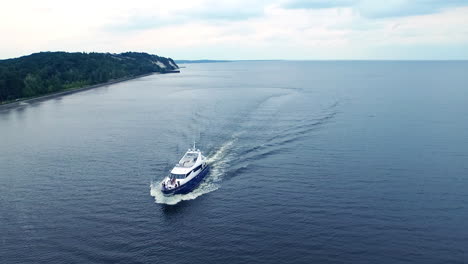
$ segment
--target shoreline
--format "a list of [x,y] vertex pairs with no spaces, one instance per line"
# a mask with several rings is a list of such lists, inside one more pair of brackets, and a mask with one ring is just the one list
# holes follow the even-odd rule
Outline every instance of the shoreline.
[[158,72],[149,73],[136,76],[121,78],[109,81],[105,83],[90,85],[82,87],[56,92],[49,94],[39,96],[30,98],[18,99],[17,101],[0,104],[0,111],[18,107],[26,104],[38,102],[59,97],[92,89],[106,86],[135,79],[148,76],[155,74],[163,74]]

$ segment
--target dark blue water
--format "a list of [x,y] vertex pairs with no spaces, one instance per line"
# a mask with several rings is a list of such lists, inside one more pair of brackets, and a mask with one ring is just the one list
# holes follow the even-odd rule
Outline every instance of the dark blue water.
[[[0,263],[467,263],[468,254],[468,62],[234,62],[211,64],[189,64],[180,74],[156,75],[7,110],[0,111]],[[191,144],[194,139],[210,159],[213,170],[201,187],[188,195],[164,198],[155,187]]]

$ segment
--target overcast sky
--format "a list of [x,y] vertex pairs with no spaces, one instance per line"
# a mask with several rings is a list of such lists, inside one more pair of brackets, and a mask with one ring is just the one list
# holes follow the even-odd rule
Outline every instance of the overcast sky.
[[137,0],[115,1],[82,0],[78,1],[48,0],[32,1],[17,0],[3,2],[0,9],[0,59],[16,57],[40,51],[60,51],[108,52],[141,51],[179,59],[283,59],[306,60],[341,59],[468,59],[468,0],[254,0],[235,0],[230,1],[216,0]]

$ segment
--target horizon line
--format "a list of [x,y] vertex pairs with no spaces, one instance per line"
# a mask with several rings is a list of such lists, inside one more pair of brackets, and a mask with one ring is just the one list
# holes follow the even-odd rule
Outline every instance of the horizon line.
[[468,58],[464,59],[177,59],[171,58],[175,61],[186,61],[195,62],[199,61],[216,62],[226,62],[259,61],[295,61],[299,62],[304,61],[302,62],[313,61],[468,61]]

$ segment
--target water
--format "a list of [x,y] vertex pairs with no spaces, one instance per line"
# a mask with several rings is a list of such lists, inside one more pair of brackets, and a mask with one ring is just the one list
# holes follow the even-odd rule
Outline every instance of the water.
[[[211,64],[189,64],[180,74],[156,75],[32,104],[0,112],[0,263],[440,263],[467,263],[468,240],[468,62],[234,62]],[[191,144],[194,139],[209,158],[212,169],[206,181],[192,193],[165,199],[158,190],[157,184]]]

